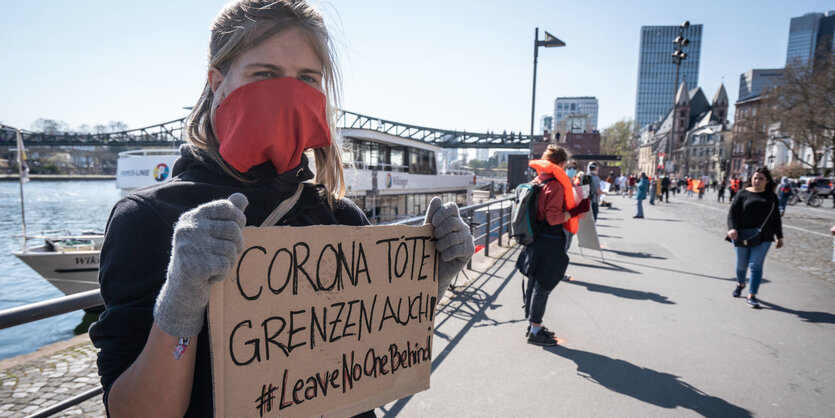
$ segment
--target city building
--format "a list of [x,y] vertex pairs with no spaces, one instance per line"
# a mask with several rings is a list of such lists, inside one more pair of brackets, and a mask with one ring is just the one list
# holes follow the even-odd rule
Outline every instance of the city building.
[[738,99],[740,101],[746,100],[757,97],[779,84],[783,74],[783,69],[752,69],[741,74]]
[[540,119],[539,127],[539,131],[537,131],[541,134],[545,132],[545,131],[549,131],[549,132],[553,130],[553,116],[551,115],[543,115]]
[[814,60],[816,53],[831,54],[835,51],[835,10],[822,13],[809,13],[791,19],[786,59],[786,66],[796,61],[802,64],[808,64]]
[[[657,121],[668,113],[673,104],[674,90],[676,86],[676,66],[671,56],[673,49],[673,41],[679,34],[679,26],[642,26],[641,31],[635,117],[636,124],[639,129],[649,124]],[[683,52],[687,53],[687,58],[680,63],[679,82],[686,81],[688,85],[699,85],[699,68],[703,26],[699,24],[694,24],[683,30],[683,36],[689,40],[689,45],[683,48]]]
[[759,119],[762,95],[735,102],[734,132],[734,138],[731,157],[729,175],[746,181],[753,171],[764,164],[765,151],[768,133],[758,129],[768,126],[768,122]]
[[555,101],[554,108],[553,127],[553,131],[564,133],[569,132],[591,132],[597,130],[598,114],[599,107],[598,100],[594,97],[585,96],[583,97],[558,97]]
[[729,102],[725,87],[721,85],[709,103],[700,87],[688,91],[687,81],[682,81],[677,92],[675,106],[668,109],[665,117],[657,122],[649,124],[640,129],[638,135],[639,159],[638,168],[650,176],[664,172],[676,173],[680,176],[707,176],[714,179],[724,177],[730,153],[729,140],[732,134],[728,129],[727,113]]

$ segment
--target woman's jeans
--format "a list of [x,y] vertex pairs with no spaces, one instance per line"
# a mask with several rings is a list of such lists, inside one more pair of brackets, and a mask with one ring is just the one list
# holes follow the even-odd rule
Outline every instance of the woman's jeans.
[[637,201],[637,215],[635,216],[642,217],[644,216],[642,204],[643,199],[636,199]]
[[750,286],[749,293],[753,294],[757,294],[762,278],[764,260],[771,244],[771,241],[763,241],[760,245],[753,247],[735,247],[736,253],[736,269],[737,281],[739,285],[745,285],[746,272],[750,267]]

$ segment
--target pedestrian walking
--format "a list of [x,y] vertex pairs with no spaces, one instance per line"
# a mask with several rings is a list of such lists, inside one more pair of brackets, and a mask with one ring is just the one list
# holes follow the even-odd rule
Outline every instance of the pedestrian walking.
[[628,178],[628,192],[629,190],[628,197],[631,199],[635,191],[637,179],[634,175],[630,175]]
[[778,189],[779,209],[780,216],[784,215],[785,211],[788,201],[793,193],[792,185],[788,177],[784,176],[781,179],[780,184]]
[[[369,225],[366,215],[352,202],[345,198],[343,167],[335,134],[337,79],[330,39],[321,15],[303,0],[238,0],[228,4],[212,23],[207,76],[202,94],[185,124],[187,142],[173,168],[173,180],[132,192],[117,203],[111,213],[101,254],[99,280],[106,309],[89,330],[90,339],[99,350],[97,362],[108,416],[172,416],[205,417],[213,415],[213,383],[208,326],[205,320],[211,285],[226,277],[242,250],[244,225]],[[439,253],[439,296],[472,256],[473,240],[454,203],[442,204],[438,197],[429,204],[425,222],[434,225]],[[304,153],[310,149],[315,159],[315,177]],[[373,410],[361,415],[374,416]]]
[[729,195],[729,199],[732,203],[739,189],[739,184],[740,180],[738,178],[734,177],[733,177],[730,182],[729,191],[730,191]]
[[776,239],[776,249],[783,247],[783,239],[781,219],[778,213],[778,201],[775,191],[775,184],[768,169],[762,166],[754,172],[749,185],[739,192],[731,204],[727,219],[729,230],[726,237],[734,243],[736,258],[736,273],[737,285],[732,294],[735,297],[739,297],[746,286],[746,273],[750,270],[748,282],[750,286],[747,302],[751,308],[760,308],[757,296],[763,273],[763,263],[772,242]]
[[720,202],[724,203],[724,198],[727,181],[726,177],[722,179],[722,180],[718,186],[717,201],[718,202]]
[[620,189],[620,194],[622,198],[627,194],[627,189],[628,185],[627,184],[628,180],[626,176],[622,174],[621,174],[618,180],[619,185]]
[[643,171],[640,175],[640,178],[637,185],[637,192],[636,196],[637,206],[637,214],[632,218],[643,219],[644,217],[642,202],[646,198],[649,185],[649,181],[645,173]]
[[566,232],[576,235],[579,225],[577,216],[590,210],[591,205],[589,197],[577,202],[573,191],[574,187],[564,170],[568,157],[567,152],[562,148],[552,144],[548,146],[541,159],[532,161],[528,164],[536,170],[538,175],[533,181],[542,185],[537,200],[536,220],[541,226],[533,242],[521,251],[516,266],[522,274],[529,278],[525,287],[524,302],[525,316],[529,323],[526,338],[529,344],[544,346],[552,346],[557,344],[555,334],[543,325],[543,318],[550,293],[564,277],[569,263]]
[[664,175],[661,181],[661,192],[663,199],[667,202],[665,203],[669,203],[669,191],[671,182],[668,175]]
[[656,186],[657,182],[655,178],[650,178],[649,183],[648,189],[649,197],[649,202],[650,206],[655,204],[656,192],[655,194]]
[[600,202],[604,193],[600,186],[601,181],[598,175],[598,165],[594,162],[590,162],[587,167],[587,173],[590,177],[590,199],[592,212],[594,221],[596,222],[598,215]]

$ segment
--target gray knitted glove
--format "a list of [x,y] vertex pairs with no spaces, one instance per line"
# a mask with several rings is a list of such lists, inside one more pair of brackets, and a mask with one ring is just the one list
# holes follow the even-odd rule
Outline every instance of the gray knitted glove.
[[461,218],[456,204],[451,202],[444,204],[438,196],[431,201],[423,224],[433,224],[436,241],[436,248],[440,253],[440,260],[438,268],[438,300],[440,301],[447,289],[451,281],[466,265],[474,253],[474,247],[473,238],[466,223]]
[[171,257],[167,272],[167,279],[157,298],[154,309],[154,320],[158,327],[171,336],[180,337],[192,337],[197,335],[203,327],[204,313],[209,300],[211,285],[225,278],[243,248],[243,229],[246,219],[243,211],[248,204],[247,198],[238,192],[227,198],[206,203],[181,215],[174,228]]

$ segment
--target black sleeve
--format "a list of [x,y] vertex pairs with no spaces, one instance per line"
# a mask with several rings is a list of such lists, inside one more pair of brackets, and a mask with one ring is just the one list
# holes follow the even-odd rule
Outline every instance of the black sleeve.
[[739,229],[738,226],[741,219],[742,208],[745,194],[741,191],[737,193],[732,202],[728,214],[727,221],[727,225],[729,229]]
[[165,280],[174,225],[165,225],[161,218],[141,200],[130,195],[115,205],[107,225],[100,261],[99,281],[106,308],[89,330],[89,336],[99,351],[97,360],[98,370],[104,390],[105,406],[111,385],[138,357],[146,342],[153,322],[153,305]]
[[343,225],[364,226],[370,225],[370,223],[362,210],[352,201],[346,198],[344,198],[334,201],[333,208],[333,212],[339,224]]
[[782,224],[781,218],[777,209],[778,201],[775,194],[771,199],[775,209],[771,212],[771,216],[769,222],[770,228],[774,233],[778,239],[783,239]]

